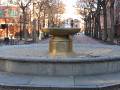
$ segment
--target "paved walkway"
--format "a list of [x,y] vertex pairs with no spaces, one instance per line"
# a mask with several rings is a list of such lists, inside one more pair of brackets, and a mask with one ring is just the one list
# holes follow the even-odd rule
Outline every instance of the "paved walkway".
[[[94,39],[88,36],[84,35],[84,33],[78,33],[78,34],[73,36],[73,43],[87,44],[104,44],[102,43],[101,42]],[[14,40],[12,45],[18,44],[23,45],[24,43],[24,41]],[[49,38],[47,39],[43,39],[38,42],[44,44],[45,44],[49,42]],[[30,42],[26,42],[26,44],[30,44],[34,42],[32,42],[28,41]],[[0,44],[0,45],[4,45],[3,42],[3,40]],[[10,43],[11,45],[11,42]]]
[[87,36],[82,33],[78,33],[80,34],[74,36],[73,41],[75,43],[90,44],[102,44],[100,42],[92,38]]
[[[87,36],[82,33],[80,33],[78,34],[73,36],[73,43],[77,43],[86,44],[103,44],[98,41],[92,38]],[[41,40],[40,43],[48,43],[49,41],[49,39],[43,39],[45,40]]]

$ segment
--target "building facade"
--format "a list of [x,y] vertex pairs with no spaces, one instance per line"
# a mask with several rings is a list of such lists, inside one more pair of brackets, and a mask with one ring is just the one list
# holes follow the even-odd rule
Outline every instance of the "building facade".
[[19,6],[18,8],[17,4],[15,0],[0,0],[0,38],[11,37],[11,36],[15,36],[16,32],[18,32],[18,21],[19,17],[18,19],[19,14],[18,16],[19,12]]

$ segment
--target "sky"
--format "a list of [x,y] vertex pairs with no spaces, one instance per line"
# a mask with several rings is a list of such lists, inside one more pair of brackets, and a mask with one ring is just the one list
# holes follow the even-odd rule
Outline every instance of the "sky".
[[[4,0],[0,0],[0,4],[5,5],[11,4],[14,5],[16,4],[16,0]],[[7,2],[9,1],[9,3]]]
[[63,16],[65,19],[68,18],[77,18],[76,12],[74,7],[76,3],[77,0],[62,0],[66,7],[65,8],[65,12]]
[[[76,12],[74,7],[76,3],[77,0],[62,0],[66,7],[65,8],[65,12],[63,16],[63,19],[72,18],[77,18]],[[7,2],[7,0],[5,0],[0,0],[2,2],[0,3],[5,3],[5,1]],[[12,1],[17,1],[15,0],[14,0]]]

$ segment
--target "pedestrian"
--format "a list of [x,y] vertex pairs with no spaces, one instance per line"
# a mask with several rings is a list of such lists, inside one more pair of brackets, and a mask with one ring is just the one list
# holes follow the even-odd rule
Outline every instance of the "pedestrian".
[[4,39],[4,42],[7,46],[9,43],[9,38],[7,37]]
[[74,23],[72,19],[70,23],[72,28],[73,28]]

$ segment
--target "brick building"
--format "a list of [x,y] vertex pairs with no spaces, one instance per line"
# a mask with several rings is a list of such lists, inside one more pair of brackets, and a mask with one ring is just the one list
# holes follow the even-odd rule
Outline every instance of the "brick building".
[[19,17],[18,19],[19,14],[18,16],[19,11],[18,13],[19,9],[18,6],[16,4],[15,0],[0,0],[0,38],[10,37],[12,34],[14,36],[17,31],[18,33],[18,26],[19,28],[18,24],[18,22],[17,24]]

